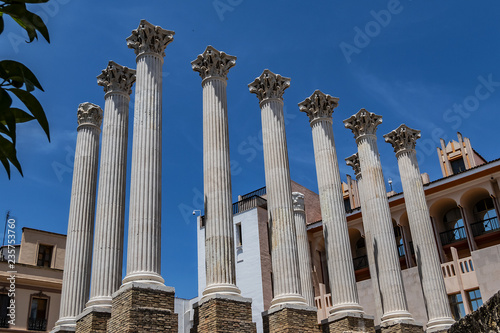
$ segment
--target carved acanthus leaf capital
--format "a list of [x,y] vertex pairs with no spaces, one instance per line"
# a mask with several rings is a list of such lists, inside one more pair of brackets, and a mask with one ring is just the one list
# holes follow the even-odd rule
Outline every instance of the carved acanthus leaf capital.
[[311,96],[307,98],[302,102],[298,104],[299,110],[306,113],[312,123],[315,119],[325,118],[331,118],[334,110],[338,105],[339,98],[335,97],[325,94],[319,90],[316,90]]
[[141,20],[138,28],[132,31],[132,35],[126,39],[128,47],[134,49],[136,55],[149,52],[158,54],[162,57],[166,56],[164,50],[169,43],[173,41],[174,31],[166,30],[158,26],[155,26],[145,20]]
[[218,50],[211,46],[207,46],[206,50],[202,54],[198,55],[197,59],[191,62],[192,68],[194,71],[199,72],[202,79],[209,77],[221,77],[227,80],[227,76],[229,69],[236,65],[236,57],[227,54]]
[[102,122],[103,116],[103,112],[101,108],[97,105],[92,103],[86,102],[80,104],[78,108],[77,114],[78,124],[79,126],[86,125],[92,125],[100,128]]
[[296,210],[304,210],[305,208],[304,198],[304,194],[303,194],[299,192],[292,192],[292,199],[294,212]]
[[386,142],[390,143],[393,147],[396,154],[403,152],[403,151],[414,150],[416,145],[416,140],[420,138],[421,135],[419,130],[417,130],[410,128],[404,124],[401,124],[398,128],[383,136]]
[[98,85],[103,86],[105,92],[124,92],[130,95],[132,91],[131,88],[136,79],[136,71],[127,67],[118,64],[112,61],[109,61],[107,68],[103,70],[101,74],[97,76]]
[[283,98],[284,90],[290,86],[290,78],[283,77],[279,74],[275,74],[266,68],[261,75],[248,85],[250,92],[256,94],[260,102],[269,99],[276,98],[281,99]]
[[363,108],[354,115],[347,119],[343,121],[346,128],[350,129],[354,133],[355,140],[364,135],[375,135],[376,133],[377,126],[382,123],[382,116],[372,113]]
[[361,169],[360,164],[359,157],[358,153],[356,153],[345,159],[347,165],[351,167],[352,167],[353,170],[355,174],[356,179],[360,180],[359,179],[361,175]]

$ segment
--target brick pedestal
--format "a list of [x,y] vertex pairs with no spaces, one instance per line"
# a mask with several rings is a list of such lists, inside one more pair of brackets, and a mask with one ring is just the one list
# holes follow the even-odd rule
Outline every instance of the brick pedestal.
[[84,310],[76,319],[77,320],[76,329],[76,333],[107,333],[107,323],[111,316],[111,308],[103,308],[89,307]]
[[264,330],[264,333],[294,333],[298,332],[305,333],[318,333],[322,332],[321,328],[317,321],[317,309],[313,307],[288,304],[284,304],[270,310],[262,313]]
[[256,325],[252,320],[251,299],[236,296],[222,295],[215,294],[207,297],[201,301],[193,305],[194,313],[194,323],[190,333],[234,332],[251,333],[256,333]]
[[374,319],[373,317],[357,313],[348,313],[338,316],[332,316],[326,319],[321,322],[323,333],[352,332],[375,333]]
[[383,333],[422,333],[424,332],[423,327],[422,325],[411,323],[400,322],[392,325],[381,325],[381,329],[380,332]]
[[54,333],[75,333],[75,328],[68,328],[63,326],[59,326],[54,328],[49,332]]
[[175,292],[174,288],[161,285],[132,282],[122,286],[118,291],[113,294],[111,318],[109,319],[107,327],[107,333],[148,332],[148,333],[159,332],[178,332],[178,323],[177,314],[174,313],[174,296]]

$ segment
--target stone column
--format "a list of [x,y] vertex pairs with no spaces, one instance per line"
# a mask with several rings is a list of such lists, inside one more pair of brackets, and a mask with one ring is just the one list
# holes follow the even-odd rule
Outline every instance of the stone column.
[[174,288],[164,286],[160,268],[161,240],[161,198],[162,106],[162,68],[165,47],[173,40],[174,32],[153,25],[142,19],[139,26],[127,39],[127,45],[135,51],[137,61],[132,157],[127,260],[127,273],[119,290],[112,294],[112,313],[107,325],[107,333],[130,332],[177,332],[177,316],[174,312]]
[[249,85],[250,92],[256,94],[260,102],[262,121],[262,129],[268,209],[268,213],[272,240],[271,249],[274,283],[274,297],[270,307],[288,303],[306,305],[305,300],[301,293],[298,263],[298,257],[291,192],[291,184],[284,118],[283,113],[283,93],[290,85],[290,79],[273,73],[267,69]]
[[312,130],[315,160],[317,175],[323,227],[332,300],[332,307],[329,312],[332,316],[344,313],[363,313],[363,309],[359,304],[351,250],[347,225],[341,180],[332,127],[332,116],[334,108],[338,106],[338,98],[326,95],[317,89],[312,95],[299,104],[300,111],[305,112],[309,119]]
[[[131,88],[135,80],[135,70],[127,68],[110,61],[106,69],[97,77],[99,85],[104,86],[105,96],[105,108],[103,124],[102,145],[99,174],[99,184],[96,213],[96,225],[92,267],[92,273],[90,299],[86,306],[86,310],[77,317],[78,332],[88,331],[79,326],[105,330],[107,321],[111,314],[112,294],[121,286],[122,270],[126,181],[127,147],[128,129],[128,117]],[[88,326],[82,323],[89,322]]]
[[256,328],[256,324],[252,322],[251,299],[242,298],[236,284],[234,236],[229,145],[226,87],[228,70],[235,65],[236,58],[209,46],[191,63],[193,70],[199,73],[202,79],[203,95],[203,133],[205,224],[206,284],[202,299],[194,307],[194,323],[193,332],[212,332],[214,327],[224,331],[253,332]]
[[392,144],[397,157],[409,222],[413,238],[413,243],[421,281],[428,317],[427,332],[433,332],[446,330],[455,322],[452,318],[439,258],[435,243],[430,217],[419,169],[415,149],[416,141],[420,136],[420,131],[412,129],[403,124],[388,134],[384,135],[385,141]]
[[[378,282],[380,290],[383,312],[380,325],[392,326],[400,323],[413,324],[414,320],[409,312],[400,268],[398,251],[394,240],[395,238],[382,170],[376,139],[376,128],[382,121],[381,117],[362,108],[359,112],[344,121],[345,127],[352,130],[357,143],[361,170],[363,174],[363,221],[371,234],[367,234],[368,242],[372,242],[374,254],[375,268],[378,274]],[[374,278],[371,283],[376,284],[377,282]]]
[[127,46],[135,50],[137,66],[137,76],[135,102],[131,175],[127,264],[127,274],[122,283],[136,281],[163,284],[164,280],[161,276],[161,185],[162,119],[162,68],[165,47],[173,40],[174,32],[155,26],[142,19],[139,26],[127,40]]
[[103,116],[103,112],[99,106],[87,102],[79,105],[77,113],[78,119],[78,131],[74,165],[72,189],[68,224],[67,243],[61,296],[60,315],[53,331],[76,331],[76,316],[83,310],[89,294],[92,253],[92,249],[96,195],[99,144],[100,128]]
[[297,240],[298,255],[300,279],[302,293],[309,306],[315,306],[314,299],[314,291],[312,281],[312,270],[310,250],[306,226],[306,219],[304,199],[304,194],[297,192],[292,192],[292,199],[294,212],[295,228]]

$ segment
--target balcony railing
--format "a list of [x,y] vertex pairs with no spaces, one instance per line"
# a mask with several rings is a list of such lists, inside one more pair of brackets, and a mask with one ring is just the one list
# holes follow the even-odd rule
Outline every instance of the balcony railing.
[[256,207],[263,207],[267,205],[267,201],[258,195],[254,195],[252,196],[247,198],[239,201],[235,203],[233,203],[233,215],[249,210]]
[[442,245],[447,245],[461,240],[466,239],[466,234],[464,226],[453,229],[440,233],[440,236]]
[[4,317],[0,317],[0,328],[9,328],[9,322],[8,322],[10,318],[6,316]]
[[366,255],[358,257],[357,257],[353,259],[354,269],[354,270],[358,270],[363,268],[368,267],[368,260]]
[[404,257],[405,255],[405,253],[404,244],[400,244],[397,246],[398,250],[399,257]]
[[499,223],[497,217],[493,217],[482,221],[471,224],[472,234],[473,232],[474,238],[475,237],[492,232],[496,231],[500,229]]
[[266,188],[265,186],[252,192],[246,194],[242,196],[241,197],[242,200],[247,199],[254,196],[261,196],[266,195]]
[[47,321],[46,319],[42,319],[30,318],[28,320],[28,330],[42,331],[46,331],[47,327]]

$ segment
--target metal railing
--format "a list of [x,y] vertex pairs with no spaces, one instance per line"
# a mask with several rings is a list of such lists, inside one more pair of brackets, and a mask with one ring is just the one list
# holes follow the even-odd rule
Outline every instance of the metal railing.
[[399,257],[404,257],[405,255],[405,253],[404,244],[400,244],[397,246]]
[[253,195],[253,196],[246,198],[235,203],[233,203],[233,215],[252,209],[256,207],[263,207],[267,206],[267,200],[264,199],[258,195]]
[[474,238],[475,237],[498,230],[500,230],[500,228],[497,217],[493,217],[482,221],[471,224],[471,227]]
[[8,322],[10,318],[6,316],[4,317],[0,317],[0,328],[9,328],[9,322]]
[[47,321],[46,319],[42,319],[30,318],[28,320],[28,330],[42,331],[46,331],[47,327]]
[[246,194],[242,196],[241,195],[242,200],[247,199],[254,196],[261,196],[266,195],[266,188],[265,186],[261,188]]
[[358,257],[357,257],[353,259],[354,270],[358,270],[363,268],[368,267],[368,259],[366,255]]
[[466,234],[464,226],[453,229],[440,233],[440,237],[442,245],[447,245],[461,240],[466,239]]

